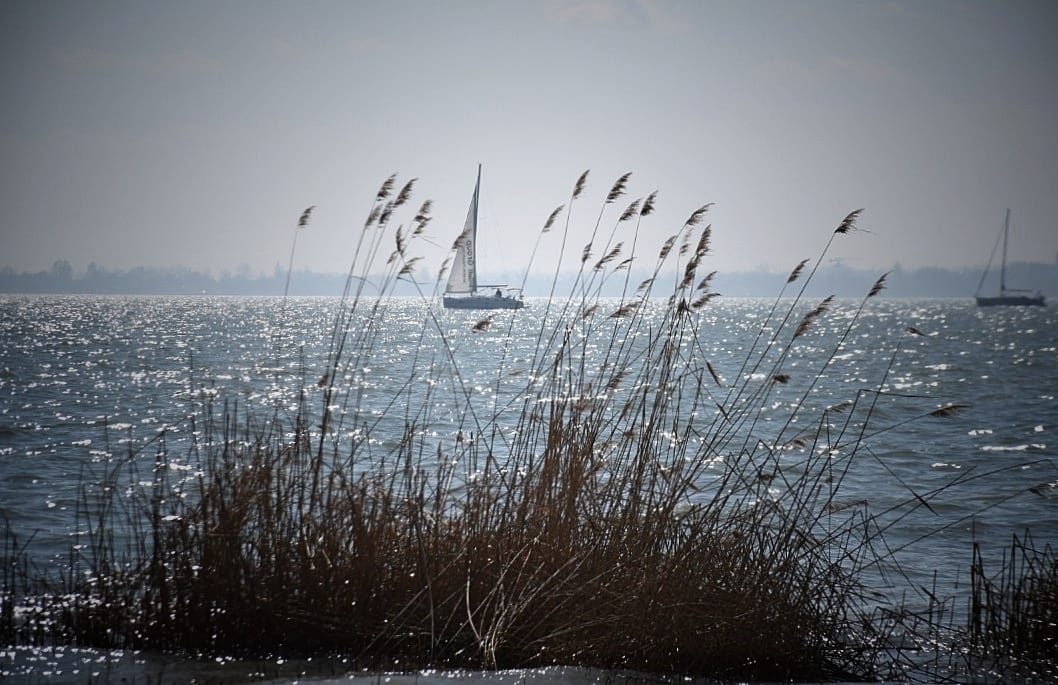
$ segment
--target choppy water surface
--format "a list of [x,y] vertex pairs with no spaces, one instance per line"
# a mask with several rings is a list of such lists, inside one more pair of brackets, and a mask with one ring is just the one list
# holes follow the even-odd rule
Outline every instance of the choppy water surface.
[[[1030,528],[1037,546],[1058,542],[1058,471],[1055,464],[1058,418],[1058,311],[1054,308],[978,308],[969,300],[879,300],[872,303],[815,384],[809,385],[858,303],[839,303],[813,332],[798,340],[785,367],[793,381],[776,392],[761,425],[762,435],[786,420],[795,401],[808,390],[804,421],[814,410],[854,398],[859,390],[880,388],[906,397],[879,402],[876,426],[891,425],[949,403],[970,405],[954,417],[920,419],[869,438],[834,505],[865,508],[877,516],[893,554],[878,570],[878,589],[888,594],[914,593],[938,576],[953,585],[966,577],[972,538],[999,554],[1012,535]],[[193,436],[188,417],[208,398],[264,414],[291,411],[301,392],[318,395],[337,304],[335,299],[92,297],[7,297],[0,298],[0,510],[41,565],[63,557],[71,543],[81,481],[93,466],[129,451],[151,456],[160,440],[175,453]],[[369,422],[376,440],[403,429],[409,408],[393,401],[394,389],[405,388],[431,406],[427,439],[450,441],[460,431],[474,428],[459,420],[460,395],[436,380],[459,377],[481,414],[522,411],[517,394],[527,381],[545,303],[533,300],[523,312],[498,312],[491,326],[480,333],[470,330],[481,314],[429,310],[422,302],[395,299],[387,304],[369,355],[351,357],[343,383],[358,390],[342,426],[350,435]],[[730,300],[711,304],[700,325],[700,346],[685,353],[706,356],[724,381],[733,383],[772,303],[766,300]],[[604,354],[607,341],[592,341],[584,349]],[[913,582],[907,588],[905,577],[885,572],[900,567]],[[918,494],[930,506],[913,506]],[[906,334],[909,325],[924,335]]]

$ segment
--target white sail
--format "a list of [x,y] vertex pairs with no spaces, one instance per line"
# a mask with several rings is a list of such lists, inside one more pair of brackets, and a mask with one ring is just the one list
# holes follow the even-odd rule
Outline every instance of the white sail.
[[492,285],[482,286],[489,292],[478,292],[479,285],[476,270],[476,246],[481,167],[479,163],[477,180],[464,227],[454,246],[454,254],[444,297],[442,299],[444,307],[450,309],[522,309],[525,305],[518,289],[517,296],[512,295],[512,290],[505,285]]
[[446,293],[464,293],[476,291],[477,286],[476,263],[476,242],[478,202],[481,169],[479,164],[477,181],[463,231],[457,241],[451,270],[446,288]]

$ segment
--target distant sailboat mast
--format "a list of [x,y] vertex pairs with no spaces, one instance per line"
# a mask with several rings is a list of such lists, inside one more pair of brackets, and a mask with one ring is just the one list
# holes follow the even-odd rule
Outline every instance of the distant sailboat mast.
[[1003,239],[1003,247],[1000,277],[1000,291],[1001,295],[1005,295],[1007,289],[1005,283],[1005,267],[1007,259],[1007,244],[1009,231],[1010,213],[1010,209],[1007,207],[1005,217]]
[[1045,298],[1038,290],[1035,295],[1019,294],[1029,292],[1023,289],[1007,289],[1005,277],[1010,219],[1011,209],[1007,208],[1001,237],[1002,241],[1002,255],[1000,271],[1000,288],[997,296],[982,296],[980,292],[990,269],[998,244],[999,238],[994,246],[987,265],[979,283],[975,296],[976,301],[979,306],[994,306],[1001,305],[1024,306],[1046,306]]

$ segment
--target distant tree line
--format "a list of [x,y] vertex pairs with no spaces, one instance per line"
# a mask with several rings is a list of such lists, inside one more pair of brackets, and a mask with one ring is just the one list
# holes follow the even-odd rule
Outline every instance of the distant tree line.
[[[176,295],[246,295],[281,296],[286,284],[286,272],[277,264],[271,274],[254,274],[246,264],[218,275],[183,267],[138,267],[127,270],[112,270],[91,262],[83,273],[76,273],[69,261],[59,260],[48,270],[36,272],[18,271],[9,266],[0,268],[0,293],[50,293]],[[909,269],[896,265],[890,270],[884,295],[895,297],[972,297],[981,281],[981,270],[968,268],[950,269],[933,267]],[[854,268],[840,263],[823,266],[813,281],[811,294],[859,297],[866,293],[881,272]],[[723,296],[774,296],[788,274],[761,272],[724,272],[718,263],[720,270],[713,284]],[[1016,263],[1007,267],[1007,286],[1039,290],[1058,302],[1058,264]],[[340,296],[345,283],[345,274],[311,272],[306,269],[292,272],[289,293],[296,296]],[[525,295],[545,296],[551,289],[551,276],[530,276],[525,283]],[[487,274],[482,280],[492,283],[522,284],[522,274]],[[434,291],[435,276],[422,271],[418,276],[422,291],[428,295]],[[998,291],[998,273],[990,273],[983,283],[982,292],[991,293]],[[414,296],[420,292],[410,282],[399,282],[393,294]],[[602,296],[620,296],[623,283],[614,282],[605,289]],[[556,292],[568,292],[572,277],[559,283]],[[637,273],[630,283],[639,283]]]
[[[192,295],[199,294],[222,295],[282,295],[286,282],[286,272],[277,266],[272,274],[253,274],[248,266],[242,265],[233,273],[226,270],[217,275],[184,267],[137,267],[127,270],[111,270],[91,262],[83,273],[77,274],[67,260],[55,261],[50,270],[35,272],[18,272],[11,267],[0,268],[0,292],[15,293],[73,293],[96,294]],[[344,285],[344,276],[336,274],[319,274],[304,270],[292,272],[290,293],[302,295],[339,295]]]

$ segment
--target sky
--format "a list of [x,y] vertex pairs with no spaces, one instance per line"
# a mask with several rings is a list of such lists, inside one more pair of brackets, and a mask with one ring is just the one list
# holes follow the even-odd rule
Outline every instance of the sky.
[[[310,225],[298,237],[295,268],[344,273],[378,185],[390,174],[417,179],[412,204],[434,201],[426,239],[412,248],[435,271],[462,228],[477,169],[482,163],[480,260],[486,272],[521,273],[550,211],[566,203],[579,175],[590,168],[586,191],[572,206],[568,255],[561,269],[572,269],[600,214],[606,235],[627,203],[657,190],[657,210],[640,227],[637,264],[644,267],[695,208],[713,202],[711,270],[788,272],[799,260],[815,256],[848,211],[864,208],[856,233],[841,237],[829,256],[855,268],[977,267],[985,264],[1009,206],[1011,213],[1010,261],[1056,262],[1058,240],[1058,2],[735,0],[341,1],[216,1],[6,0],[0,27],[0,266],[36,272],[63,258],[81,272],[91,262],[115,270],[146,266],[259,272],[286,265],[301,210],[316,205]],[[532,269],[549,274],[559,260],[562,231],[544,235]],[[625,197],[604,208],[609,187],[625,172],[632,172]],[[631,223],[620,225],[616,239],[631,242]]]

